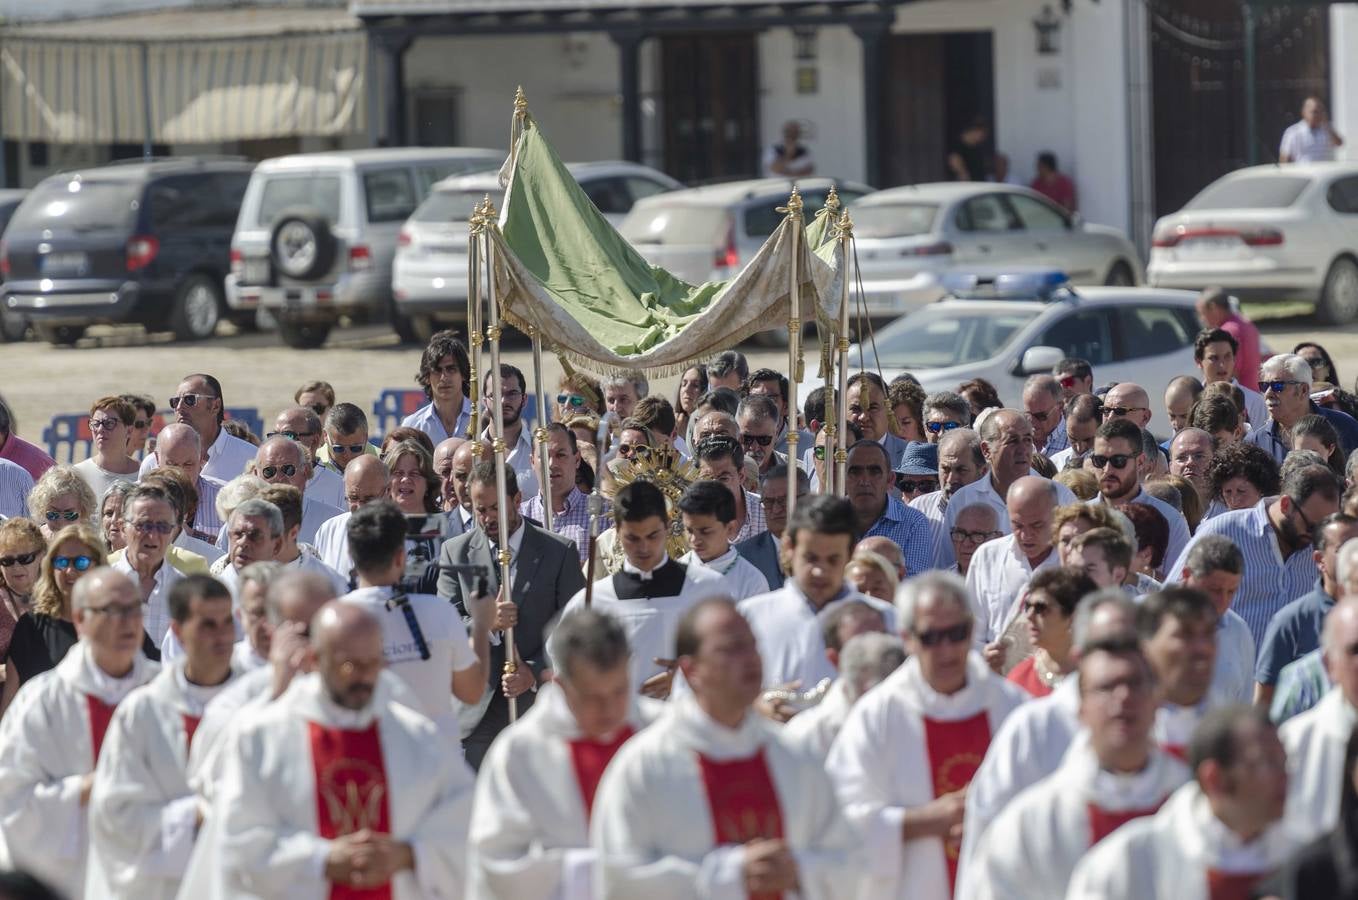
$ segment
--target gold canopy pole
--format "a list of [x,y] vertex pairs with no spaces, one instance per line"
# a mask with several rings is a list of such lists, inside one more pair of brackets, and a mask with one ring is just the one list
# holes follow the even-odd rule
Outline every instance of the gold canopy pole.
[[[832,456],[840,421],[837,415],[836,399],[837,395],[834,379],[833,329],[825,346],[821,346],[821,368],[824,376],[825,396],[823,429],[826,435],[822,450],[822,455],[829,454],[821,463],[825,477],[820,485],[820,493],[833,495],[836,491],[835,471]],[[841,219],[842,204],[836,188],[832,185],[827,195],[824,210],[828,218],[827,227],[837,228]],[[815,461],[813,452],[812,466]]]
[[467,438],[473,442],[472,450],[474,461],[479,461],[483,447],[478,439],[481,413],[481,347],[483,340],[481,325],[482,300],[481,261],[485,220],[483,203],[477,203],[474,208],[469,224],[469,246],[467,324],[469,346],[469,393],[471,405],[467,434]]
[[[488,317],[486,333],[491,359],[491,392],[493,413],[489,415],[495,464],[498,510],[498,540],[499,550],[497,562],[500,567],[501,592],[506,599],[512,598],[511,552],[509,546],[508,511],[510,502],[507,494],[506,469],[507,446],[505,440],[503,419],[500,346],[501,330],[499,304],[496,294],[494,242],[493,234],[497,229],[497,212],[488,197],[483,203],[485,221],[484,238]],[[511,675],[517,671],[517,662],[513,627],[505,628],[503,637],[505,650],[504,674]],[[517,699],[510,697],[508,701],[510,722],[517,719]]]
[[540,492],[543,499],[543,525],[547,530],[551,530],[554,513],[553,508],[554,504],[550,489],[548,426],[551,422],[548,399],[544,393],[542,351],[542,342],[537,328],[530,325],[528,331],[531,340],[535,388],[537,396],[537,409],[535,419],[534,438],[539,469]]
[[795,426],[795,412],[798,403],[797,390],[801,375],[801,313],[800,290],[801,285],[800,254],[804,237],[803,201],[795,184],[785,209],[788,220],[792,259],[789,291],[790,309],[788,322],[789,336],[789,385],[788,408],[793,411],[787,436],[788,446],[788,491],[786,501],[788,521],[792,517],[796,504],[798,468],[796,464],[799,433]]
[[847,209],[840,218],[839,237],[842,247],[842,265],[844,269],[841,294],[841,304],[838,333],[838,356],[836,373],[838,385],[837,395],[840,429],[834,452],[835,482],[837,489],[847,494],[847,441],[848,433],[847,410],[847,364],[849,345],[850,284],[854,275],[853,266],[852,241],[853,223]]

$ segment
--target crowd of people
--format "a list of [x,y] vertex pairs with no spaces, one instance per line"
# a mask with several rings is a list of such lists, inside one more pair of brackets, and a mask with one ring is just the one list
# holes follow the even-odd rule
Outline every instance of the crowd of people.
[[821,388],[790,409],[787,376],[729,351],[684,372],[672,397],[657,396],[640,372],[597,379],[566,366],[544,427],[525,421],[525,375],[509,364],[473,386],[467,347],[450,331],[432,336],[416,375],[429,403],[375,441],[364,411],[319,380],[302,385],[262,436],[225,417],[222,381],[190,373],[168,399],[174,421],[151,434],[159,403],[141,394],[107,395],[90,403],[91,457],[66,466],[26,441],[0,401],[0,868],[0,889],[71,898],[605,898],[734,897],[1131,900],[1358,897],[1358,540],[1358,404],[1319,344],[1261,358],[1256,330],[1210,290],[1199,301],[1198,374],[1176,378],[1161,399],[1134,383],[1103,384],[1088,361],[1071,358],[1028,380],[1013,408],[980,378],[928,395],[911,376],[850,375],[842,422]]

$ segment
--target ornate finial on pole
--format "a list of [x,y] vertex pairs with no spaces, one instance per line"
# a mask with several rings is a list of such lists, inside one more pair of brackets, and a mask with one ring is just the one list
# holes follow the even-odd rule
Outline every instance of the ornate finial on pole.
[[514,102],[514,114],[516,118],[522,119],[528,114],[528,104],[523,87],[519,85],[516,90]]
[[488,226],[497,222],[499,213],[494,203],[489,194],[486,194],[482,202],[482,213],[486,220]]
[[832,215],[838,215],[843,205],[837,191],[836,187],[832,185],[829,190],[823,207]]
[[803,220],[803,212],[804,204],[799,189],[794,184],[786,206],[776,210],[785,214],[799,222]]
[[847,238],[852,236],[854,226],[849,211],[845,210],[838,220],[838,230],[840,235]]
[[481,234],[484,230],[486,221],[483,208],[483,201],[478,201],[474,206],[469,222],[469,229],[471,234],[476,235]]

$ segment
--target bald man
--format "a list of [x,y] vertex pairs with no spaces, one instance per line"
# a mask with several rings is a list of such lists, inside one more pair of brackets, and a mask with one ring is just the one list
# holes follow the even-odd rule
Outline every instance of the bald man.
[[433,459],[433,467],[440,480],[440,509],[445,512],[451,512],[460,508],[460,504],[453,475],[453,461],[456,450],[468,442],[464,437],[450,437],[439,443],[435,448]]
[[868,550],[877,553],[893,565],[896,569],[898,580],[902,581],[906,578],[907,570],[902,551],[900,545],[885,535],[876,535],[867,537],[859,541],[856,549]]
[[[470,475],[478,458],[476,453],[477,443],[468,440],[456,449],[453,455],[451,477],[453,490],[458,502],[456,510],[458,519],[462,524],[464,533],[473,527],[471,502],[469,490]],[[480,458],[491,459],[486,446],[482,444]]]
[[264,900],[318,900],[338,894],[404,897],[461,896],[473,777],[458,754],[449,754],[430,720],[393,701],[392,675],[384,671],[383,627],[368,611],[352,604],[329,603],[318,612],[311,625],[315,671],[298,677],[288,692],[242,724],[225,750],[225,773],[211,814],[221,820],[213,838],[227,896],[247,895]]
[[275,429],[267,437],[282,436],[295,440],[308,451],[311,474],[304,488],[305,495],[334,508],[343,508],[344,489],[341,476],[318,463],[317,454],[324,438],[321,419],[312,409],[296,406],[285,409],[278,414],[275,420]]
[[346,467],[344,475],[346,511],[325,521],[317,531],[314,546],[322,561],[344,577],[349,577],[353,566],[348,550],[347,525],[350,515],[364,504],[386,496],[390,478],[388,470],[379,457],[366,455],[354,458]]
[[192,525],[192,536],[199,540],[211,543],[215,541],[224,523],[216,509],[217,495],[224,482],[204,475],[200,436],[197,431],[187,425],[178,423],[165,426],[157,435],[157,455],[162,467],[177,469],[192,481],[199,495],[199,500]]
[[1119,418],[1126,418],[1144,429],[1152,417],[1148,392],[1140,385],[1128,382],[1115,385],[1105,396],[1103,403],[1103,422]]

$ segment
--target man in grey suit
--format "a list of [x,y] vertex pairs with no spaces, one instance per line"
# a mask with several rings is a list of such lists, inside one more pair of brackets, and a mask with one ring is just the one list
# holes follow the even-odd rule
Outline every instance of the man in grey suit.
[[[767,530],[736,545],[736,551],[765,575],[771,590],[779,590],[785,581],[781,565],[779,539],[785,530],[788,516],[787,495],[788,467],[784,464],[775,464],[760,479],[760,496],[767,523]],[[809,493],[809,480],[805,472],[799,466],[797,473],[797,497],[799,501]]]
[[[545,649],[544,629],[585,584],[575,543],[523,518],[519,512],[520,494],[514,470],[507,467],[505,474],[509,505],[506,510],[511,558],[512,589],[510,599],[497,602],[493,631],[502,638],[492,644],[489,687],[478,706],[465,709],[463,715],[464,749],[468,764],[477,769],[492,740],[509,722],[508,695],[516,698],[520,716],[531,706],[543,670],[549,667]],[[500,568],[498,563],[499,509],[494,462],[489,459],[476,464],[467,483],[476,527],[444,543],[440,556],[441,566],[484,566],[489,573],[489,592],[496,593],[500,586]],[[477,596],[476,574],[467,569],[439,572],[438,594],[456,605],[465,618],[468,614],[463,599]],[[503,674],[505,659],[504,628],[513,627],[518,668],[512,676]]]

